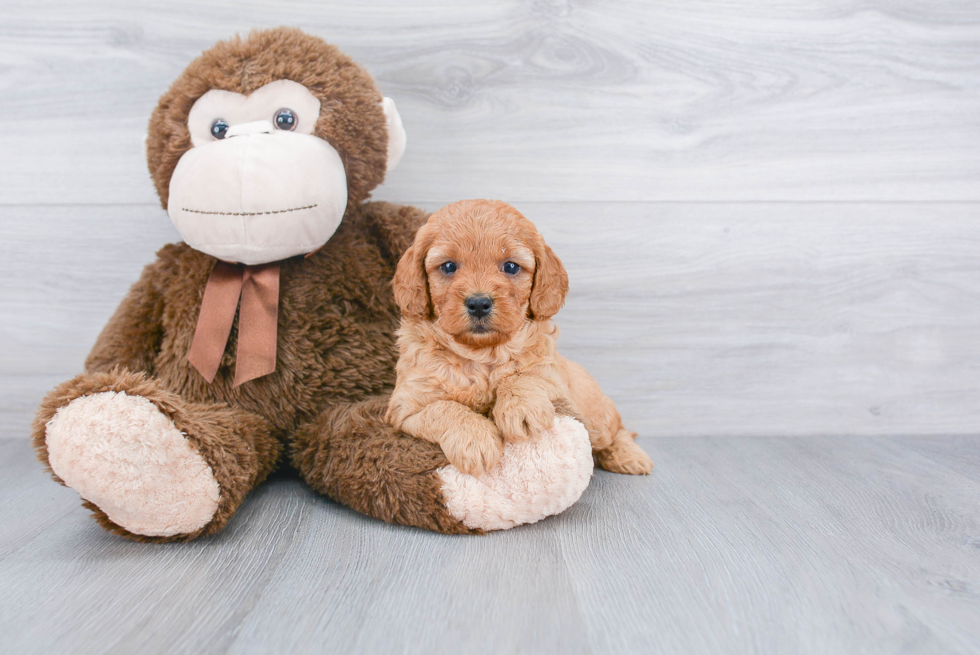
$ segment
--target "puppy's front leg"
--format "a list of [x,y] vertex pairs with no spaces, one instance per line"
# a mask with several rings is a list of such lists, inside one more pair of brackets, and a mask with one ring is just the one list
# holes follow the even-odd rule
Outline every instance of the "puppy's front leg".
[[504,443],[499,429],[493,422],[460,403],[448,400],[438,400],[427,405],[418,412],[401,421],[400,429],[413,436],[439,444],[448,460],[462,472],[476,476],[492,468],[502,456]]
[[493,419],[507,442],[522,442],[537,436],[541,432],[552,427],[556,414],[555,408],[551,400],[554,385],[546,380],[537,376],[520,374],[513,376],[501,382],[497,390],[497,397],[492,413]]

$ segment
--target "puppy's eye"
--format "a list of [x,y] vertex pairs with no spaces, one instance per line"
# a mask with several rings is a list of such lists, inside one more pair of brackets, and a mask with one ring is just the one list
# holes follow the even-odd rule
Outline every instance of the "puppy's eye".
[[440,266],[440,270],[445,274],[450,275],[457,271],[457,267],[456,263],[451,261],[447,261]]
[[503,270],[506,274],[511,275],[515,275],[521,270],[519,265],[515,262],[507,261],[503,266]]

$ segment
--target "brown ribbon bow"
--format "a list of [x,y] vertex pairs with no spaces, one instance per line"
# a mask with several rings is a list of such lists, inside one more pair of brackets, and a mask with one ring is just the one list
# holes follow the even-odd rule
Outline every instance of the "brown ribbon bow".
[[224,353],[240,300],[239,327],[234,386],[274,372],[276,365],[276,349],[280,262],[251,266],[224,262],[219,260],[212,271],[205,289],[193,340],[187,359],[209,383],[213,381]]

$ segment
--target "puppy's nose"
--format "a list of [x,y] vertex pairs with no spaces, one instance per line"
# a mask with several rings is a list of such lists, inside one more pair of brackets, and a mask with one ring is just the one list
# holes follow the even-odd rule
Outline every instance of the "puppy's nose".
[[469,296],[464,303],[470,315],[476,318],[481,318],[489,314],[493,306],[493,301],[491,297],[487,295],[481,294],[477,295]]

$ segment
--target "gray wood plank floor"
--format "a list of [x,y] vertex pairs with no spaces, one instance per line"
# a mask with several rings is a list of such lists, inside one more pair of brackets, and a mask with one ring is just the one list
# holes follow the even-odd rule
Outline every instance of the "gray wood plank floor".
[[104,534],[79,506],[75,492],[54,485],[38,469],[24,440],[0,440],[0,590],[1,650],[13,653],[281,653],[285,652],[482,653],[975,653],[980,652],[980,439],[967,437],[895,438],[880,437],[644,439],[658,466],[652,477],[630,477],[598,472],[583,498],[566,513],[535,525],[482,537],[450,537],[370,521],[320,497],[285,474],[258,489],[222,535],[183,545],[142,545]]

